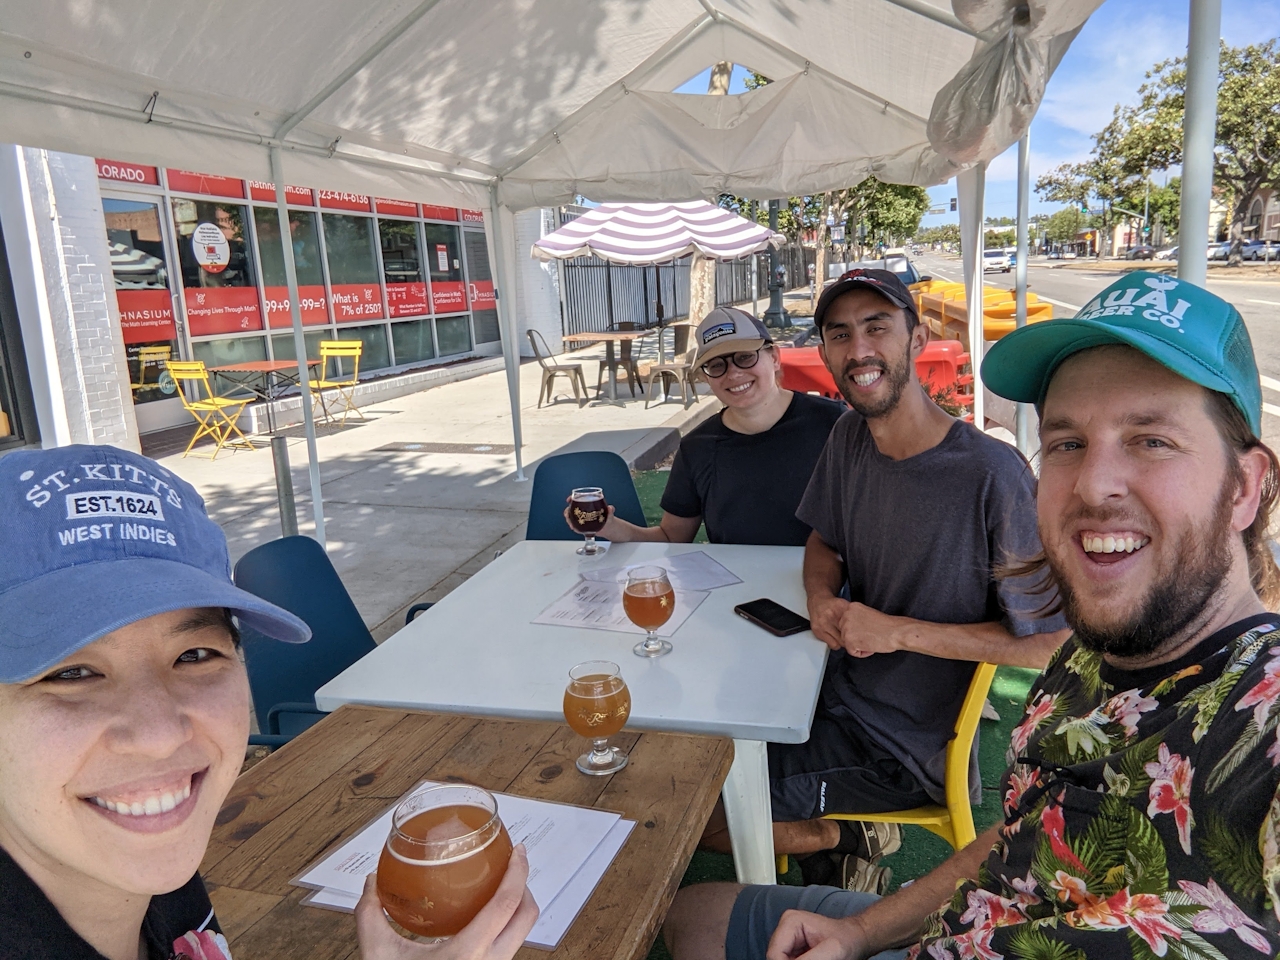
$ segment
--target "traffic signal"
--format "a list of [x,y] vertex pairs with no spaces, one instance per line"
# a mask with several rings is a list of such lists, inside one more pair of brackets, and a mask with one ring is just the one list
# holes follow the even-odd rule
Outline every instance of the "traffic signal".
[[950,212],[956,212],[957,208],[957,198],[950,198]]
[[1081,212],[1087,215],[1089,211],[1087,201],[1081,200]]

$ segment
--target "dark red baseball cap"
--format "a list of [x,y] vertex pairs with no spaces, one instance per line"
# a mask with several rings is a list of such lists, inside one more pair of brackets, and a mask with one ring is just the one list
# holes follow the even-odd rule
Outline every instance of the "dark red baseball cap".
[[856,289],[869,289],[906,311],[918,322],[919,318],[915,302],[908,288],[896,274],[887,270],[870,268],[866,269],[858,268],[845,273],[823,291],[815,311],[814,322],[820,334],[826,313],[834,301],[844,294]]

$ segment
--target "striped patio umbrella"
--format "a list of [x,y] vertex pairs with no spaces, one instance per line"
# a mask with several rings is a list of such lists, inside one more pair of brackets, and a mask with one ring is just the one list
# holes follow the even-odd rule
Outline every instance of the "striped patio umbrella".
[[700,200],[674,203],[602,203],[533,244],[532,257],[545,261],[593,255],[616,264],[650,265],[669,262],[689,254],[713,260],[729,261],[783,245],[785,238],[724,208]]

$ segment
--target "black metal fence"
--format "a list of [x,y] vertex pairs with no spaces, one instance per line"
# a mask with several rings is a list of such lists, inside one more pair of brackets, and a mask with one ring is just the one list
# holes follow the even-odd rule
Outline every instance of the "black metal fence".
[[[561,306],[563,335],[605,331],[624,323],[644,327],[688,316],[690,257],[655,266],[614,265],[594,257],[580,257],[561,262]],[[769,255],[763,254],[743,260],[717,263],[716,271],[716,305],[741,303],[752,300],[752,274],[755,269],[758,294],[762,302],[768,299]],[[789,244],[779,253],[786,272],[788,288],[807,283],[807,263],[813,261],[814,251]],[[558,221],[562,225],[585,212],[583,207],[562,207],[558,212]]]

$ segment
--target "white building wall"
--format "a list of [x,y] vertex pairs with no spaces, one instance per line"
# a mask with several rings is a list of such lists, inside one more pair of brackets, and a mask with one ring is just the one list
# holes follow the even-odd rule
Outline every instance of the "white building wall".
[[543,263],[528,255],[533,244],[554,229],[554,211],[545,208],[525,210],[515,214],[515,263],[517,280],[516,307],[520,325],[520,350],[523,357],[532,357],[533,353],[526,331],[533,328],[541,333],[553,354],[563,353],[559,282],[559,268],[557,262]]
[[96,168],[92,158],[5,144],[0,147],[0,211],[42,441],[46,447],[77,443],[110,444],[140,450],[137,424],[129,391],[130,378],[118,314]]

